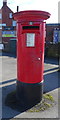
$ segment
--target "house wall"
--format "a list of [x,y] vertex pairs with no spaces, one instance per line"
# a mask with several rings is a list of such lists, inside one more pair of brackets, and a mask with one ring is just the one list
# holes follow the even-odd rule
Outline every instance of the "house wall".
[[59,28],[60,30],[60,24],[46,24],[46,42],[49,42],[47,43],[52,42],[53,42],[54,29],[57,28]]
[[[7,6],[7,2],[3,2],[3,5],[1,9],[0,8],[0,12],[2,15],[2,19],[0,19],[0,26],[2,23],[2,29],[0,29],[0,44],[2,41],[5,47],[5,51],[9,52],[10,49],[9,48],[11,39],[14,39],[15,41],[16,37],[16,26],[13,26],[13,20],[14,22],[13,18],[10,18],[9,15],[11,12],[13,15],[13,11]],[[45,38],[46,43],[50,43],[53,42],[54,29],[57,28],[59,28],[60,30],[60,24],[46,24],[46,40]],[[46,45],[45,47],[47,47]],[[13,37],[13,35],[14,35],[14,36]],[[15,44],[14,43],[14,45],[15,45]]]
[[4,51],[9,52],[10,50],[9,46],[11,38],[12,39],[16,39],[16,25],[13,25],[13,20],[14,22],[12,15],[13,15],[13,11],[7,6],[7,2],[4,2],[3,0],[3,5],[1,9],[0,10],[2,14],[2,20],[0,20],[0,24],[2,24],[2,29],[0,31],[0,35],[2,38],[2,42],[4,45]]

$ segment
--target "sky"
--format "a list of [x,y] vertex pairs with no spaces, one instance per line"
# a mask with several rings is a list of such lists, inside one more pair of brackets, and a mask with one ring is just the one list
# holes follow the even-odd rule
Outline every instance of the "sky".
[[[50,18],[45,22],[50,23],[58,23],[58,4],[59,0],[7,0],[7,4],[13,12],[16,12],[17,8],[18,5],[19,7],[19,11],[28,10],[40,10],[49,12],[51,14]],[[0,9],[2,6],[3,0],[1,0],[0,3]]]

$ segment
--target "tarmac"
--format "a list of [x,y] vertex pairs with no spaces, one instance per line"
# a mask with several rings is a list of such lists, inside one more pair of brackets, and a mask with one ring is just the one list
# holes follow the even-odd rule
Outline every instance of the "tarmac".
[[54,99],[55,103],[56,104],[52,107],[47,109],[48,110],[37,112],[29,112],[23,111],[25,112],[21,113],[15,109],[10,108],[12,107],[6,106],[5,101],[8,94],[15,90],[16,90],[16,86],[17,72],[17,60],[15,56],[10,54],[4,54],[1,56],[0,54],[0,67],[1,65],[0,74],[0,79],[1,77],[0,86],[0,119],[12,119],[10,120],[14,119],[12,118],[19,119],[17,118],[26,120],[29,119],[34,120],[34,119],[38,120],[39,119],[41,120],[42,118],[42,120],[46,118],[46,119],[50,119],[50,118],[58,120],[58,119],[60,120],[60,80],[59,82],[60,78],[60,72],[58,72],[58,59],[54,58],[45,58],[44,65],[44,93],[48,93],[52,95]]

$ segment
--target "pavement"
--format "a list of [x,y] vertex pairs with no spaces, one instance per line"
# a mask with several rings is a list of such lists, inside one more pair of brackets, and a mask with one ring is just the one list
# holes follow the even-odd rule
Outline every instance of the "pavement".
[[3,118],[11,120],[10,119],[12,120],[13,118],[17,119],[19,119],[17,118],[26,120],[29,119],[35,119],[37,120],[43,118],[41,119],[47,118],[47,119],[51,118],[56,119],[54,118],[59,119],[60,119],[60,80],[59,82],[60,78],[60,72],[58,72],[58,60],[56,59],[49,58],[45,58],[44,67],[44,93],[48,93],[52,95],[54,99],[55,103],[56,104],[52,107],[47,109],[48,110],[37,112],[28,112],[24,111],[23,113],[20,112],[15,109],[10,108],[12,107],[6,106],[5,101],[8,94],[15,90],[16,90],[16,84],[17,72],[17,68],[16,63],[17,65],[17,60],[15,56],[8,54],[3,54],[3,56],[0,55],[0,67],[1,65],[0,74],[0,79],[1,77],[0,86],[0,119]]

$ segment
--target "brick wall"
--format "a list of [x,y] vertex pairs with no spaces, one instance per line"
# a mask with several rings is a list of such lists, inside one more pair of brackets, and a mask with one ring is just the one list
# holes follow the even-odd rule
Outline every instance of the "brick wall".
[[53,42],[53,38],[54,28],[59,28],[60,30],[60,24],[46,24],[46,42]]

